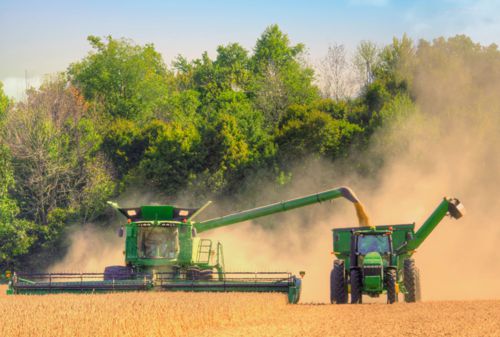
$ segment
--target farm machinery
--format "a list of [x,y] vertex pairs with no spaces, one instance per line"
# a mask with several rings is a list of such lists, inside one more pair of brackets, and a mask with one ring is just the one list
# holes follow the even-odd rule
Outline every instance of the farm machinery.
[[395,303],[398,299],[398,293],[403,293],[405,302],[415,302],[421,299],[420,276],[414,261],[411,257],[429,235],[446,215],[456,219],[461,218],[465,212],[463,205],[456,199],[444,199],[419,229],[415,233],[415,224],[405,224],[371,227],[339,228],[333,230],[333,253],[337,258],[334,262],[330,277],[330,295],[331,303],[342,304],[347,303],[349,292],[352,304],[361,303],[363,295],[377,297],[384,292],[387,294],[387,303]]
[[158,290],[175,291],[232,292],[279,292],[287,294],[289,303],[298,303],[300,296],[303,273],[298,277],[288,272],[226,272],[224,265],[223,245],[219,242],[215,243],[208,239],[199,237],[198,234],[214,229],[235,224],[273,214],[287,211],[341,197],[345,198],[354,204],[359,220],[360,226],[369,226],[368,218],[357,198],[349,188],[341,187],[323,192],[244,211],[204,221],[197,222],[196,218],[207,207],[209,203],[198,209],[182,208],[169,205],[157,206],[150,205],[130,208],[121,208],[117,204],[109,203],[126,218],[128,222],[118,230],[121,236],[125,235],[125,266],[107,266],[103,273],[46,273],[30,274],[18,272],[10,275],[8,294],[36,294],[70,292],[77,293],[112,292]]

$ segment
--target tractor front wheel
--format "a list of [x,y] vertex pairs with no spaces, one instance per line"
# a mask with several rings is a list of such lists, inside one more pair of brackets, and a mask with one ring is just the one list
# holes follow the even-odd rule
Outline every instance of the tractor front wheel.
[[420,279],[418,270],[415,265],[415,261],[412,259],[407,259],[404,261],[403,276],[403,280],[406,291],[405,296],[405,302],[412,303],[420,300],[421,294],[420,283]]
[[387,295],[387,303],[392,304],[397,300],[396,286],[397,278],[396,270],[392,269],[390,269],[386,272],[385,279]]
[[363,285],[362,274],[360,269],[352,269],[350,273],[351,295],[351,304],[361,304],[362,302],[362,295]]
[[330,275],[330,299],[332,304],[334,303],[339,304],[343,304],[347,303],[348,298],[346,282],[345,278],[345,274],[344,261],[340,260],[335,260],[333,268]]

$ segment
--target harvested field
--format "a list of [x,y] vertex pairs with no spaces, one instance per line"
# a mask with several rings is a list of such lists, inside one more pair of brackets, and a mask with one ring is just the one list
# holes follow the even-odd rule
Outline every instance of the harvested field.
[[352,305],[287,305],[284,296],[273,294],[215,294],[171,293],[138,293],[94,295],[6,296],[2,287],[0,298],[0,336],[214,336],[500,336],[500,300],[429,302],[414,304],[401,303],[394,305],[378,304]]

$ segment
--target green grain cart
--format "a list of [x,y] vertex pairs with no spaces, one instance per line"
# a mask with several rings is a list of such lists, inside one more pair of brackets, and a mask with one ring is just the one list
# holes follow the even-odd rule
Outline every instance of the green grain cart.
[[463,205],[456,199],[444,199],[419,229],[415,233],[415,224],[402,224],[398,225],[333,229],[333,252],[337,258],[334,262],[330,277],[331,303],[343,304],[348,302],[348,293],[351,293],[351,303],[362,303],[362,294],[376,298],[385,291],[387,295],[387,303],[393,303],[397,301],[399,292],[403,293],[406,302],[415,302],[420,300],[421,294],[419,273],[411,256],[445,216],[448,215],[456,219],[462,217],[465,211]]
[[182,208],[168,205],[160,206],[146,206],[130,208],[121,208],[112,202],[111,205],[127,218],[127,222],[120,230],[120,234],[125,236],[125,266],[107,266],[103,273],[13,273],[9,285],[8,294],[35,294],[67,292],[82,293],[147,290],[224,292],[228,291],[245,292],[279,292],[287,294],[290,303],[298,303],[301,289],[301,278],[286,272],[226,272],[224,266],[223,247],[221,243],[217,243],[197,235],[206,231],[305,206],[341,197],[353,202],[356,207],[361,225],[366,217],[360,216],[358,200],[349,188],[342,187],[315,194],[236,213],[196,223],[195,219],[208,204],[199,209]]

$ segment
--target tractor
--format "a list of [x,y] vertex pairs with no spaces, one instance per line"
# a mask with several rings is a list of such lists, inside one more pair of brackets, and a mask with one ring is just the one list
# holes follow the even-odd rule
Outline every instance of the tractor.
[[416,250],[446,215],[459,220],[466,212],[462,204],[456,199],[444,199],[419,229],[415,233],[415,224],[403,224],[372,227],[339,228],[333,229],[333,253],[337,258],[333,263],[333,268],[330,274],[330,299],[332,304],[344,304],[348,302],[348,294],[350,294],[352,304],[362,303],[363,295],[378,297],[385,292],[387,296],[387,303],[391,304],[398,301],[398,293],[403,293],[405,302],[415,302],[421,300],[420,274],[412,257]]

